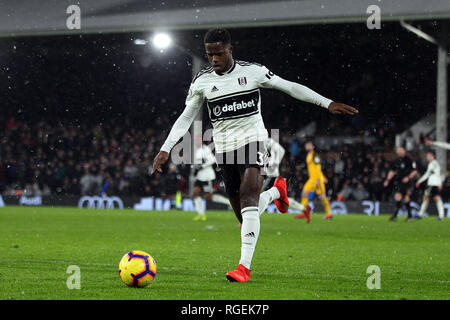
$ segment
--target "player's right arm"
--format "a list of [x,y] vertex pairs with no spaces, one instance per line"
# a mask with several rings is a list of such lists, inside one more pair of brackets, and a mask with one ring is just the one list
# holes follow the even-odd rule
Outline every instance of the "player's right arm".
[[156,171],[162,172],[161,166],[168,160],[170,151],[180,138],[184,136],[189,129],[191,125],[202,105],[204,100],[203,96],[196,86],[196,82],[191,84],[188,95],[186,99],[186,105],[184,110],[175,122],[169,134],[160,151],[154,159],[153,163],[152,174]]
[[426,173],[416,182],[416,187],[420,187],[418,186],[427,179],[429,179],[427,178],[431,175],[432,169],[432,163],[429,163],[427,169]]
[[417,170],[417,166],[415,161],[410,161],[412,171],[411,171],[409,175],[403,178],[402,181],[403,183],[407,183],[416,176],[418,172]]

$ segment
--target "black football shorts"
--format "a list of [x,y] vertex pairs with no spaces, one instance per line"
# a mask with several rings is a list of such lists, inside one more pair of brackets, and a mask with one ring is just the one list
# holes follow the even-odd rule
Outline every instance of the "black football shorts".
[[257,142],[251,142],[240,148],[239,149],[224,153],[216,153],[216,159],[218,166],[218,170],[221,174],[224,181],[226,191],[229,197],[239,194],[241,181],[241,177],[245,170],[252,167],[260,169],[261,175],[265,175],[268,162],[268,153],[264,143],[265,142],[259,141]]

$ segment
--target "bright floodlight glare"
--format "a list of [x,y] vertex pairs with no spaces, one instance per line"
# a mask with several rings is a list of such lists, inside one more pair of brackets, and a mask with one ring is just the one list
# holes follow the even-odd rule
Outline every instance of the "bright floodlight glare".
[[134,42],[135,45],[146,45],[147,43],[147,41],[142,39],[135,39]]
[[159,49],[165,49],[169,47],[172,41],[172,40],[168,34],[162,33],[158,33],[153,37],[152,42],[155,47]]

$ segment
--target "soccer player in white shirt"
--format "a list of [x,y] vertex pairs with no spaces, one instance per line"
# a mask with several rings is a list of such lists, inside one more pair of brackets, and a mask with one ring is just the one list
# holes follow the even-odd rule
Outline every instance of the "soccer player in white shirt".
[[193,201],[197,211],[198,215],[194,217],[194,221],[206,221],[206,217],[203,205],[201,194],[203,191],[203,198],[215,202],[230,205],[229,200],[220,194],[214,194],[213,183],[216,177],[216,175],[213,166],[217,161],[210,148],[202,143],[202,136],[195,136],[195,143],[196,147],[193,167],[195,172],[195,180],[193,192]]
[[283,158],[285,153],[285,149],[276,141],[272,138],[268,138],[265,143],[266,149],[270,155],[268,159],[268,164],[266,170],[266,175],[265,179],[263,183],[262,190],[266,190],[269,185],[273,185],[274,180],[280,175],[279,166]]
[[442,188],[441,171],[440,166],[438,162],[435,158],[435,155],[433,151],[428,151],[426,154],[428,165],[426,173],[416,182],[416,187],[419,187],[421,183],[427,180],[427,184],[428,186],[423,197],[423,201],[420,209],[418,214],[419,218],[422,218],[425,211],[428,207],[430,197],[433,197],[437,207],[438,211],[438,220],[443,220],[444,216],[444,209],[443,202],[440,195]]
[[261,114],[261,103],[260,88],[272,88],[284,92],[297,99],[318,105],[335,114],[354,114],[359,111],[350,106],[332,101],[304,86],[281,78],[275,75],[265,67],[258,64],[235,60],[232,55],[233,49],[229,32],[224,29],[212,29],[207,32],[204,39],[205,50],[211,66],[200,72],[194,79],[190,87],[184,111],[176,121],[153,163],[153,171],[162,172],[161,167],[168,159],[170,150],[188,130],[198,111],[205,102],[213,128],[213,138],[216,150],[216,158],[224,180],[227,193],[236,216],[241,216],[242,223],[241,234],[241,257],[237,269],[226,274],[227,280],[235,282],[245,282],[250,280],[250,266],[260,231],[260,215],[273,200],[280,212],[287,212],[289,205],[286,188],[286,180],[282,177],[278,177],[273,187],[265,192],[260,193],[263,182],[263,176],[267,158],[264,143],[268,136]]

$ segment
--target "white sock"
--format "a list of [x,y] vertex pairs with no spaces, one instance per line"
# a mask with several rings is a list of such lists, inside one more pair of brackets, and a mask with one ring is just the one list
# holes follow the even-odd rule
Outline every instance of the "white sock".
[[444,219],[444,208],[442,199],[441,199],[437,201],[436,204],[438,210],[438,214],[440,219]]
[[429,204],[429,200],[423,200],[422,205],[421,203],[421,207],[418,214],[419,217],[422,217],[424,213],[427,209]]
[[204,215],[205,213],[203,209],[203,202],[201,197],[195,197],[193,200],[197,211],[199,215]]
[[241,210],[242,217],[243,219],[241,231],[241,239],[242,243],[241,250],[241,257],[239,263],[250,269],[252,259],[260,231],[260,216],[258,212],[258,207],[246,207]]
[[301,203],[297,201],[293,198],[288,198],[289,202],[289,208],[296,209],[296,210],[300,210],[302,212],[306,210],[306,209]]
[[229,199],[219,194],[213,194],[211,199],[213,202],[220,203],[227,205],[230,205]]
[[280,194],[277,188],[273,187],[268,190],[260,194],[258,209],[259,215],[260,215],[265,212],[266,209],[269,204],[273,201],[279,198],[280,198]]

